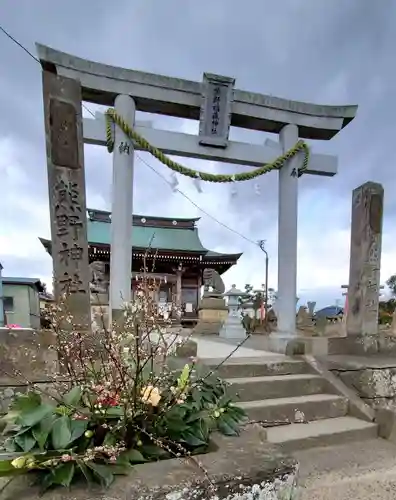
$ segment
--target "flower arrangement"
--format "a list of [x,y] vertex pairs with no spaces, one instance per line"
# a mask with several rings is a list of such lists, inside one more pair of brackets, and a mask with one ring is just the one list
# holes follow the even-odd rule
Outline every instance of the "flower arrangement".
[[126,305],[122,326],[113,324],[109,329],[105,325],[90,338],[75,326],[63,303],[52,305],[50,323],[58,341],[53,347],[58,354],[59,365],[48,390],[37,384],[31,384],[27,393],[16,395],[7,413],[1,418],[4,451],[0,456],[0,476],[12,476],[35,473],[43,490],[56,486],[69,486],[78,478],[85,479],[89,484],[97,482],[108,487],[118,474],[125,474],[135,464],[176,457],[193,460],[194,455],[209,450],[211,435],[215,430],[227,435],[237,435],[239,426],[245,418],[243,410],[235,406],[227,394],[227,385],[212,373],[201,375],[194,359],[181,370],[172,370],[169,361],[175,348],[175,336],[168,336],[167,319],[162,318],[153,297],[157,283],[145,274],[139,282],[137,294],[131,304]]

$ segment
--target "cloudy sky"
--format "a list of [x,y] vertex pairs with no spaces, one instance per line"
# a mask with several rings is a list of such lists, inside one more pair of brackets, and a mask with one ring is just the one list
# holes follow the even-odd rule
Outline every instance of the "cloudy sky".
[[[306,176],[300,179],[299,216],[298,293],[302,300],[316,300],[322,307],[341,298],[340,286],[348,281],[351,191],[367,180],[383,183],[385,190],[385,210],[381,278],[383,282],[396,270],[395,226],[396,198],[392,196],[396,178],[396,159],[394,114],[396,79],[394,48],[396,44],[396,1],[340,0],[150,0],[96,0],[93,10],[93,2],[40,0],[2,0],[0,8],[1,25],[35,54],[35,41],[84,58],[118,66],[200,81],[204,71],[235,77],[236,87],[286,98],[324,104],[359,104],[357,118],[330,142],[314,142],[314,151],[339,155],[339,174],[333,178]],[[37,238],[50,236],[48,206],[40,66],[0,32],[0,173],[1,185],[0,208],[0,261],[4,267],[3,275],[38,277],[51,284],[52,263]],[[244,253],[238,265],[224,275],[226,285],[262,284],[264,274],[263,255],[256,246],[214,222],[179,194],[173,192],[158,175],[137,158],[135,169],[134,212],[142,214],[176,216],[202,216],[199,226],[203,244],[212,250]],[[206,185],[200,195],[190,181],[182,179],[180,187],[195,203],[250,240],[266,239],[270,260],[270,286],[277,287],[277,173],[271,173],[260,180],[261,196],[255,195],[254,181],[239,186],[237,197],[231,198],[229,186]],[[87,206],[110,210],[111,183],[111,158],[105,148],[86,146]],[[152,116],[154,126],[196,134],[198,123]],[[213,171],[234,171],[246,168],[184,160],[185,164]],[[232,129],[231,138],[259,143],[265,140],[264,134]],[[140,154],[158,172],[169,179],[170,172],[154,159]],[[161,191],[161,201],[154,195]]]

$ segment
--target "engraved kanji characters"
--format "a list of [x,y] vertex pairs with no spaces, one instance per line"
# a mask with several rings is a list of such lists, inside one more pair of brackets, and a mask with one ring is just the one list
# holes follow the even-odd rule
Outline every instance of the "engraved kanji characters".
[[56,230],[56,236],[58,239],[57,252],[59,265],[61,268],[59,283],[61,293],[71,294],[80,292],[87,293],[80,278],[80,263],[83,259],[84,255],[84,250],[79,241],[80,237],[84,236],[79,232],[83,229],[83,215],[80,201],[81,195],[78,183],[72,181],[59,178],[54,188],[54,214]]
[[220,86],[216,86],[213,90],[212,111],[212,118],[211,123],[212,127],[211,130],[212,134],[216,134],[217,132],[217,128],[219,124],[220,101],[221,95],[221,91]]
[[120,144],[118,149],[119,149],[120,154],[124,154],[124,153],[128,155],[130,154],[130,147],[128,143],[123,141]]
[[56,215],[57,235],[59,237],[69,236],[70,232],[72,233],[73,240],[77,241],[79,236],[78,232],[83,226],[82,221],[78,215],[58,214],[60,215]]
[[59,279],[60,293],[63,294],[86,293],[86,291],[84,287],[78,271],[74,272],[75,273],[70,273],[66,271]]
[[82,260],[83,256],[83,248],[75,243],[70,247],[67,242],[62,242],[62,248],[59,252],[60,260],[63,263],[68,266],[74,261],[78,261]]
[[55,186],[56,199],[55,204],[55,212],[58,213],[69,214],[71,210],[74,213],[78,212],[80,213],[82,212],[79,200],[80,195],[77,182],[66,182],[61,178]]

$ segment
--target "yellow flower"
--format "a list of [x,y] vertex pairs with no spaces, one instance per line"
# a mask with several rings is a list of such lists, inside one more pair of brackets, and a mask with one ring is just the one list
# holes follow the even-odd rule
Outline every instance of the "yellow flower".
[[27,461],[27,457],[22,456],[15,459],[11,462],[11,464],[14,468],[21,469],[25,467]]
[[158,406],[161,396],[159,389],[150,385],[145,387],[144,387],[141,392],[141,397],[142,401],[153,406],[154,407]]

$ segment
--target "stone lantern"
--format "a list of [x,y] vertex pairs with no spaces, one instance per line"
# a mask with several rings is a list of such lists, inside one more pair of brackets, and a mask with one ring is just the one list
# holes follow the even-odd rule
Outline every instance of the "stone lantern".
[[226,339],[231,339],[242,340],[246,338],[246,331],[242,323],[242,320],[240,306],[240,299],[248,296],[246,293],[236,288],[236,285],[232,285],[231,289],[223,295],[228,298],[228,315],[219,333],[219,336]]

